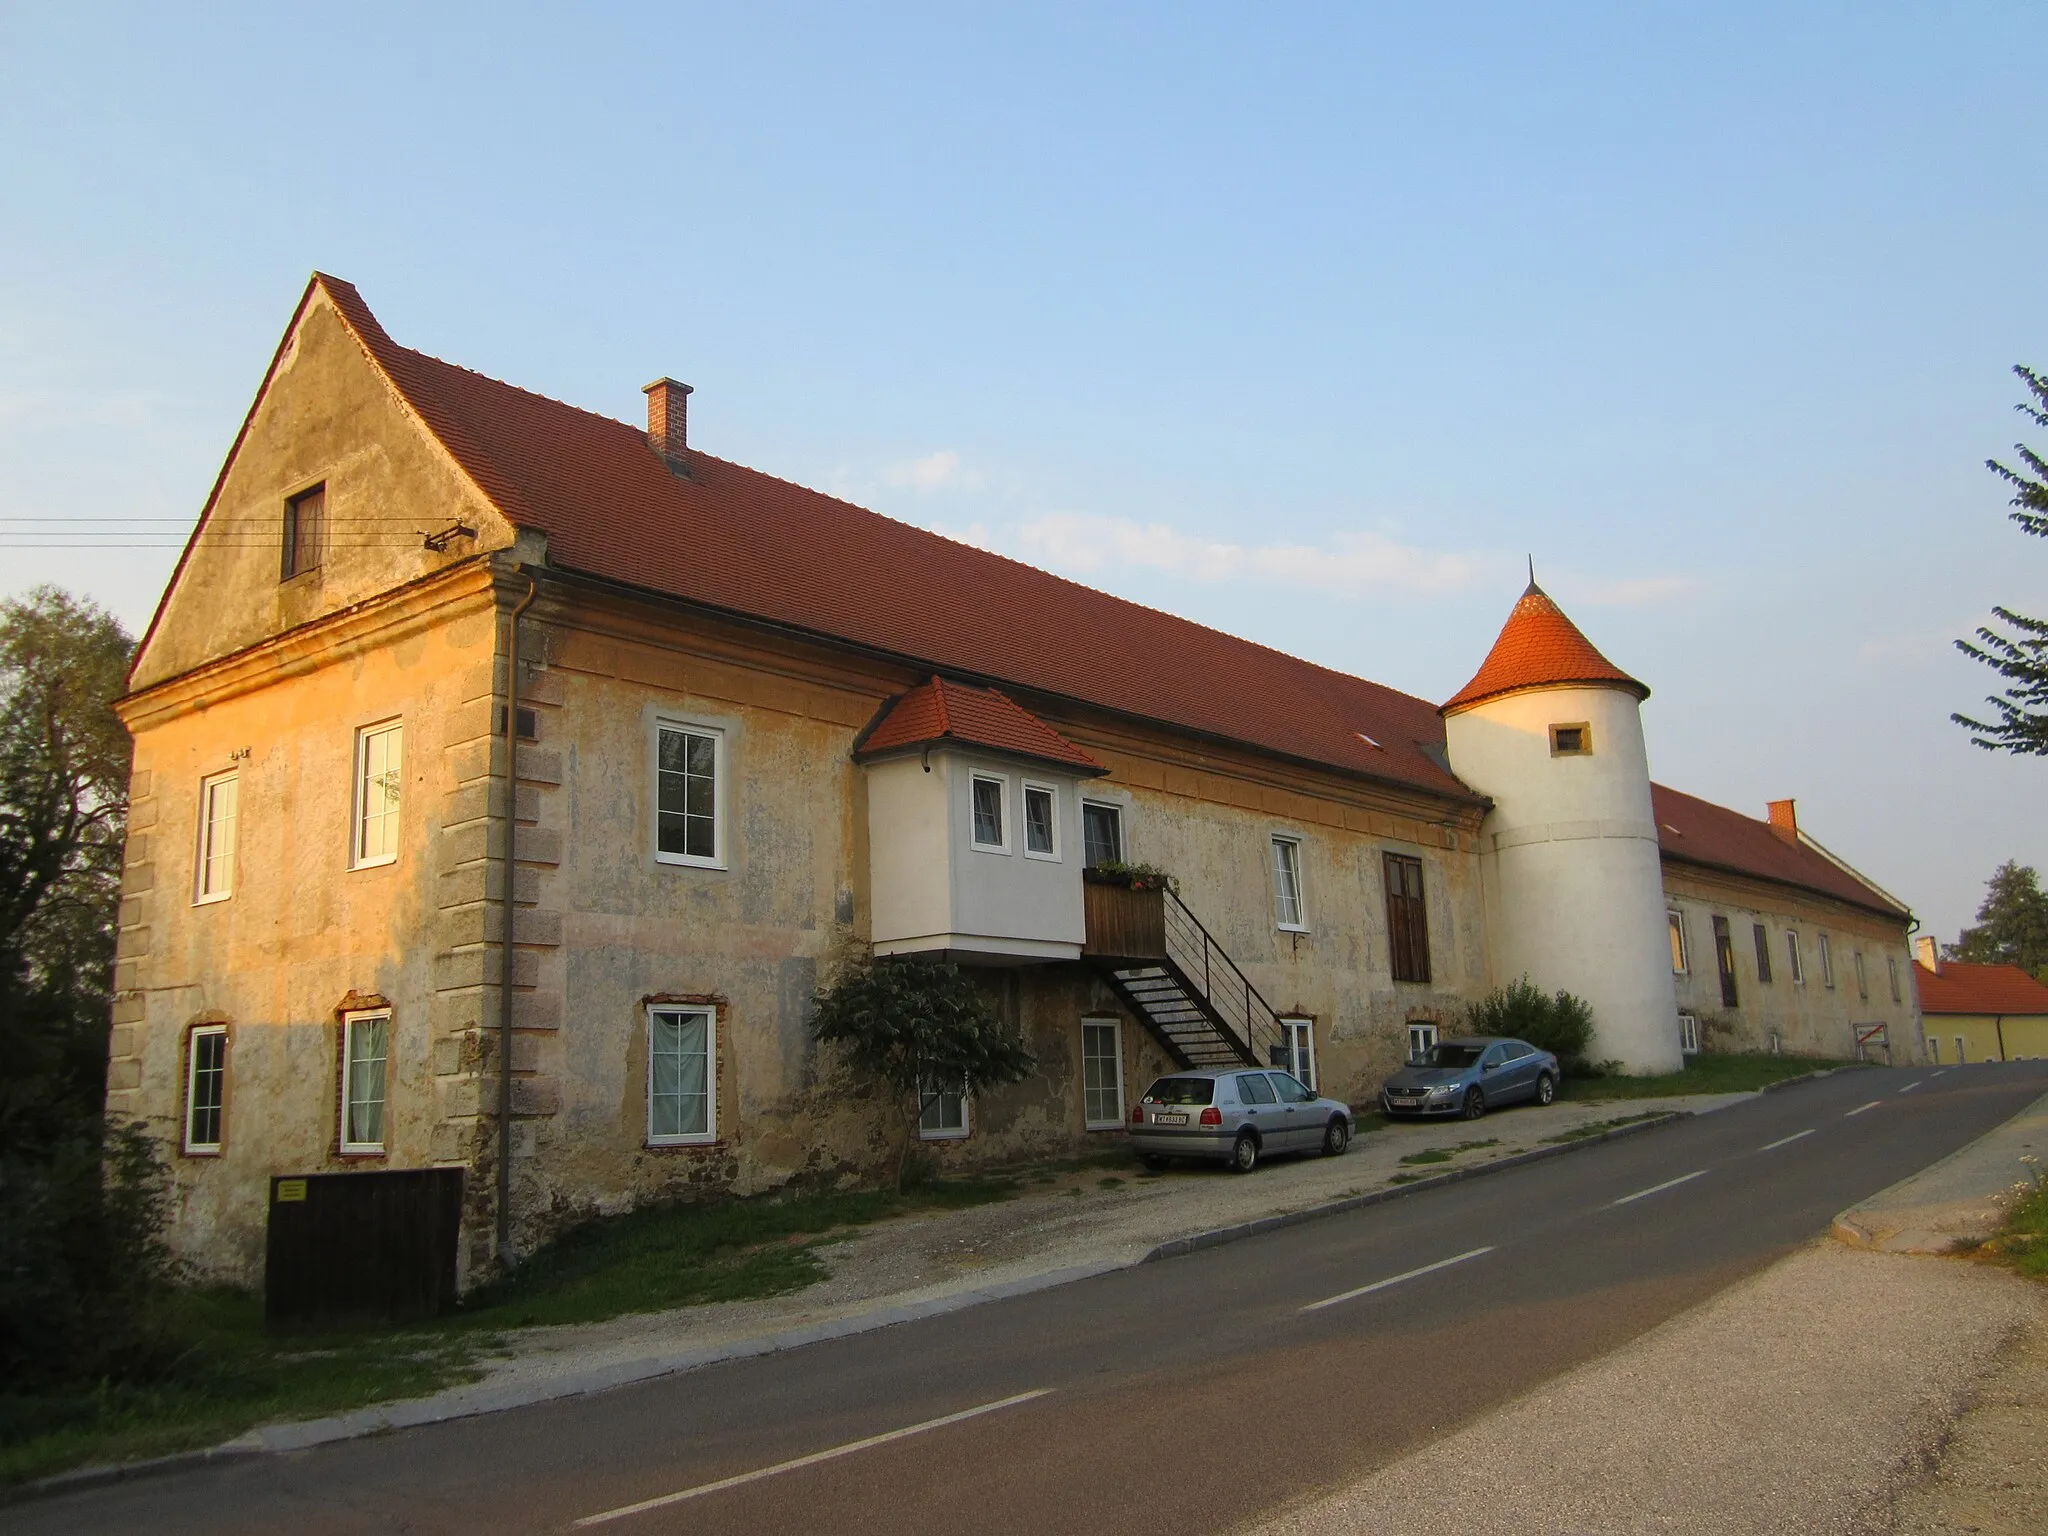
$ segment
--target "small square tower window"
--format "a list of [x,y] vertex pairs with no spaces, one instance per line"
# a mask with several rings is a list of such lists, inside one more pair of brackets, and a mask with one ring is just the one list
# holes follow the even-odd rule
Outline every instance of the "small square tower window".
[[1591,755],[1593,750],[1590,724],[1585,722],[1554,724],[1550,726],[1551,754],[1555,756],[1578,755]]

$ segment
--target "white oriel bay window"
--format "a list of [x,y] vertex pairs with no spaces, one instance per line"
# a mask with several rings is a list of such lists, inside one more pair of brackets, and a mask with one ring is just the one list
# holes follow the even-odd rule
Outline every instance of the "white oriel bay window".
[[233,893],[234,862],[238,808],[238,775],[230,771],[203,779],[200,787],[198,843],[196,861],[195,902],[202,903],[224,900]]
[[1272,871],[1276,925],[1283,930],[1305,931],[1305,919],[1300,876],[1300,846],[1297,839],[1275,835],[1271,840]]
[[651,1146],[703,1143],[715,1140],[715,1011],[709,1007],[653,1005],[648,1008],[648,1142]]
[[1051,860],[1058,859],[1058,836],[1057,791],[1051,786],[1026,781],[1023,788],[1024,826],[1025,838],[1024,851],[1027,857]]
[[714,728],[676,722],[659,722],[656,728],[656,857],[659,862],[722,868],[725,862],[723,800],[725,772],[725,733]]
[[355,759],[356,769],[352,865],[359,868],[393,863],[398,855],[403,758],[402,724],[395,721],[361,729],[357,734]]
[[969,1133],[968,1100],[964,1083],[927,1082],[920,1096],[919,1136],[922,1140],[964,1139]]
[[192,1028],[188,1044],[184,1151],[189,1154],[212,1154],[221,1151],[225,1092],[227,1034],[225,1025],[203,1025]]
[[341,1151],[345,1154],[381,1154],[386,1148],[386,1109],[391,1020],[389,1009],[345,1014],[343,1019]]
[[976,772],[971,775],[970,786],[972,828],[971,841],[973,847],[983,851],[1008,853],[1005,803],[1007,796],[1007,780],[998,775]]
[[1120,1022],[1114,1019],[1084,1019],[1082,1023],[1084,1122],[1087,1129],[1117,1129],[1123,1126],[1124,1104],[1121,1068]]

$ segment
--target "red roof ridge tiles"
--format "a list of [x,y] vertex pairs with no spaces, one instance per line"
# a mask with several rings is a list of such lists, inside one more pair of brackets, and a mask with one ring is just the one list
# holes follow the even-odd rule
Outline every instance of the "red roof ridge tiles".
[[1491,650],[1471,680],[1440,708],[1445,717],[1493,698],[1528,689],[1577,685],[1616,686],[1646,700],[1651,690],[1606,659],[1533,579],[1510,613]]
[[1702,866],[1727,870],[1809,890],[1892,918],[1910,917],[1893,899],[1860,879],[1816,847],[1785,842],[1765,821],[1654,782],[1651,787],[1653,814],[1660,831],[1660,847],[1665,857]]
[[946,681],[935,674],[929,681],[887,701],[856,742],[852,754],[862,762],[895,752],[943,744],[971,746],[1047,763],[1088,776],[1104,775],[1108,769],[1038,716],[1023,708],[999,690]]

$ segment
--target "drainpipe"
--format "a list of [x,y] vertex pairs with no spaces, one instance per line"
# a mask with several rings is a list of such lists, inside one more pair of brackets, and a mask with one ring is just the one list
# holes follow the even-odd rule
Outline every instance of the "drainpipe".
[[507,813],[503,846],[503,926],[500,951],[498,1141],[496,1243],[500,1269],[511,1268],[510,1229],[512,1110],[513,1007],[517,794],[519,620],[535,599],[537,588],[531,575],[526,573],[527,594],[510,609],[508,625],[508,665],[504,735],[506,750]]
[[1999,1051],[1999,1059],[2002,1063],[2008,1060],[2002,1029],[2002,1015],[1994,1017],[1994,1026],[1996,1031]]

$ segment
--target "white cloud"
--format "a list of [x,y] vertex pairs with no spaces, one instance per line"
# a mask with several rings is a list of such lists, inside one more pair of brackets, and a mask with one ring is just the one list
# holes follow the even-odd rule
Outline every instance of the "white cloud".
[[884,471],[884,479],[890,486],[911,488],[923,492],[930,492],[952,488],[967,488],[979,478],[963,470],[961,455],[953,450],[938,450],[919,458],[891,466]]
[[1647,607],[1689,596],[1700,584],[1691,578],[1672,576],[1647,577],[1572,584],[1571,591],[1574,601],[1593,606],[1618,607]]
[[1349,594],[1382,588],[1434,594],[1462,589],[1495,563],[1478,557],[1426,551],[1374,533],[1340,533],[1326,546],[1300,544],[1246,545],[1191,536],[1162,523],[1141,524],[1125,519],[1086,514],[1054,513],[1024,522],[1019,539],[1028,558],[1055,568],[1085,572],[1118,567],[1148,567],[1204,583],[1257,577],[1309,590]]

